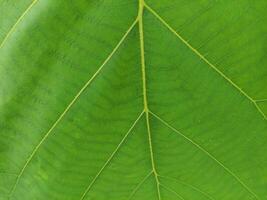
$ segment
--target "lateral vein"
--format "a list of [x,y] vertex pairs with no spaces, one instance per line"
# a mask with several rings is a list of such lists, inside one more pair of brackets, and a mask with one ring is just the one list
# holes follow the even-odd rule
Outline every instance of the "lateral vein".
[[195,186],[192,185],[192,184],[184,182],[175,178],[161,175],[159,175],[159,177],[167,180],[168,178],[168,180],[172,180],[176,182],[191,188],[192,189],[207,197],[207,198],[211,200],[216,200],[207,193],[203,191]]
[[184,198],[175,191],[166,186],[162,184],[160,184],[161,186],[162,187],[166,189],[168,191],[172,193],[176,196],[181,200],[186,200]]
[[33,150],[29,157],[27,159],[24,165],[21,170],[18,174],[18,176],[14,184],[10,193],[10,196],[12,196],[20,179],[24,172],[26,168],[40,147],[43,143],[48,137],[54,129],[59,123],[79,98],[81,95],[86,89],[95,79],[99,74],[103,68],[108,62],[112,57],[118,49],[128,35],[136,24],[137,22],[137,20],[135,20],[129,28],[109,55],[105,60],[103,63],[93,75],[84,85],[75,96],[73,99],[61,114],[54,123],[35,148]]
[[255,107],[265,120],[267,120],[267,117],[257,104],[255,100],[251,97],[235,83],[221,71],[213,64],[203,55],[196,49],[187,41],[178,33],[159,15],[156,11],[152,9],[149,5],[145,4],[144,6],[163,24],[164,25],[176,36],[191,50],[202,60],[214,70],[228,82],[235,88],[243,95],[254,104]]
[[181,136],[196,147],[197,148],[204,153],[213,160],[219,165],[227,172],[237,181],[252,195],[257,199],[259,199],[258,197],[245,183],[232,171],[221,162],[205,149],[200,145],[193,140],[188,137],[179,131],[164,120],[160,117],[151,111],[149,111],[151,115],[152,115],[167,127],[173,131],[174,132]]
[[31,9],[36,3],[39,0],[33,0],[31,4],[28,7],[22,14],[11,28],[4,38],[0,45],[0,49],[2,48],[4,44],[14,31],[19,23],[20,23],[25,16]]
[[144,113],[144,111],[141,112],[141,113],[134,122],[131,126],[130,128],[120,142],[113,152],[107,160],[102,167],[98,172],[94,178],[90,183],[83,194],[82,195],[80,199],[81,200],[83,200],[86,196],[93,185],[99,177],[106,167],[110,162],[113,158],[114,156],[118,151],[124,143],[129,135],[132,131],[134,127],[135,127],[139,120],[142,116]]
[[149,177],[153,174],[153,170],[151,170],[139,183],[138,185],[137,183],[137,185],[130,194],[127,200],[133,199],[132,198],[134,195],[140,188]]

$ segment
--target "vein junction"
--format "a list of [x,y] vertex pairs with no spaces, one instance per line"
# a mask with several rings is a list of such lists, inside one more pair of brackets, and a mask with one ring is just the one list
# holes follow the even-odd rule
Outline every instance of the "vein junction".
[[[161,185],[159,179],[160,175],[158,173],[156,168],[153,150],[152,138],[150,126],[150,116],[153,115],[164,124],[178,134],[183,135],[169,125],[159,117],[152,113],[149,109],[147,97],[145,58],[144,36],[143,23],[143,14],[144,8],[148,8],[146,9],[153,14],[172,32],[180,39],[195,53],[229,82],[251,101],[253,102],[258,110],[263,116],[266,119],[265,115],[258,106],[256,102],[266,101],[266,99],[258,100],[254,100],[249,96],[234,83],[226,76],[221,72],[203,56],[186,41],[165,22],[152,8],[145,4],[144,0],[139,0],[139,9],[137,18],[129,28],[125,34],[111,53],[96,72],[81,89],[63,112],[51,127],[48,131],[43,138],[33,150],[33,151],[20,171],[9,195],[11,197],[17,186],[20,179],[24,173],[25,170],[45,140],[46,140],[53,130],[63,118],[67,112],[71,109],[72,105],[78,100],[81,95],[100,72],[101,70],[111,58],[132,29],[138,23],[139,30],[140,46],[141,65],[142,75],[143,97],[144,110],[134,123],[130,130],[134,127],[136,123],[142,115],[144,113],[146,117],[146,123],[148,135],[151,162],[152,170],[145,179],[145,180],[152,174],[154,175],[157,189],[158,200],[161,200],[160,185],[166,189],[166,186]],[[111,156],[104,165],[96,176],[92,183],[88,186],[81,199],[83,199],[101,173],[113,157],[125,140],[125,139],[130,132],[128,132],[125,137],[115,150]],[[20,22],[26,14],[38,0],[34,0],[28,8],[21,16],[15,24],[11,29],[5,38],[0,45],[0,50],[3,46],[3,45],[14,31]],[[257,195],[253,193],[250,188],[243,183],[240,179],[227,168],[218,161],[217,162],[227,171],[257,199],[258,199]],[[204,152],[206,152],[201,147],[189,138],[184,137],[198,148]],[[205,153],[214,160],[217,160],[207,152]],[[133,194],[136,192],[134,190]]]
[[[151,158],[152,172],[154,175],[157,187],[158,200],[161,200],[160,185],[164,188],[163,184],[160,184],[159,177],[160,177],[157,171],[155,164],[152,141],[149,116],[150,116],[150,112],[153,116],[153,112],[150,111],[148,106],[146,80],[145,56],[144,41],[143,18],[144,7],[155,16],[164,25],[173,33],[189,48],[203,60],[220,75],[227,81],[235,88],[239,90],[245,97],[252,101],[256,108],[260,113],[266,120],[266,116],[258,106],[254,100],[230,79],[211,63],[200,53],[193,47],[181,36],[166,22],[150,7],[143,0],[139,0],[139,10],[137,19],[139,26],[141,61],[142,74],[143,90],[143,98],[144,110],[146,117],[146,122],[149,142],[150,156]],[[185,138],[190,142],[206,154],[212,159],[216,162],[228,172],[235,179],[251,194],[258,200],[258,197],[242,180],[222,163],[219,161],[208,152],[199,145],[189,138]],[[187,137],[186,136],[180,133],[183,137]],[[166,125],[168,123],[162,123]],[[184,197],[179,197],[182,198]]]

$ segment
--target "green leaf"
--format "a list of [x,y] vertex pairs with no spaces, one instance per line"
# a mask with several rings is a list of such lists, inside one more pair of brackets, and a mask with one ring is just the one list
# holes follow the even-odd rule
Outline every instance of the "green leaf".
[[233,0],[139,0],[81,0],[77,1],[27,0],[0,0],[0,200],[8,200],[180,200],[267,200],[267,58],[266,54],[267,28],[267,1]]

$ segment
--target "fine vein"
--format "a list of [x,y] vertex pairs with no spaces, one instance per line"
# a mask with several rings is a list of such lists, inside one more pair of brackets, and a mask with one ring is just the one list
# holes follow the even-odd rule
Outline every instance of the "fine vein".
[[[124,143],[126,139],[144,113],[146,117],[146,121],[149,143],[150,155],[151,159],[152,171],[141,181],[130,195],[129,200],[134,194],[141,186],[150,176],[152,174],[154,174],[157,186],[158,199],[161,200],[160,186],[173,193],[178,197],[183,200],[185,199],[171,189],[161,184],[158,177],[160,177],[157,172],[155,165],[151,133],[149,115],[152,115],[172,130],[183,137],[207,155],[216,162],[222,167],[230,174],[249,192],[258,199],[257,195],[236,175],[222,163],[202,147],[191,139],[186,136],[170,125],[165,121],[155,114],[149,110],[148,106],[146,86],[146,77],[144,47],[143,18],[143,11],[145,7],[153,14],[173,33],[187,46],[205,62],[218,73],[233,86],[237,89],[248,99],[254,104],[257,109],[265,119],[267,119],[265,115],[259,107],[256,102],[264,101],[267,99],[261,100],[255,100],[252,98],[222,72],[193,47],[181,36],[166,22],[149,6],[145,4],[144,0],[139,0],[139,10],[137,19],[135,20],[126,32],[110,54],[103,63],[89,80],[85,84],[78,92],[70,103],[59,117],[54,123],[35,148],[26,161],[20,172],[19,172],[14,185],[13,186],[10,195],[11,197],[15,190],[23,173],[30,162],[40,147],[54,129],[90,84],[96,77],[118,49],[129,33],[138,21],[139,27],[140,42],[141,62],[142,73],[143,93],[143,97],[144,109],[132,125],[121,141],[88,186],[83,194],[79,200],[83,200],[98,178]],[[38,0],[34,0],[18,19],[14,25],[11,28],[0,45],[0,50],[4,44],[13,32],[24,17],[34,5]]]
[[34,0],[22,14],[11,28],[4,38],[0,45],[0,49],[2,48],[4,44],[14,31],[19,23],[20,23],[27,13],[28,13],[38,0]]
[[185,200],[183,197],[173,190],[166,186],[162,184],[160,184],[163,188],[172,193],[180,199],[183,200]]
[[133,199],[132,198],[135,194],[145,182],[153,173],[153,170],[151,170],[139,183],[138,185],[137,183],[137,185],[130,194],[127,200]]
[[191,50],[201,59],[207,64],[221,76],[227,81],[235,88],[241,92],[246,98],[252,102],[258,111],[263,117],[266,121],[267,119],[267,117],[257,104],[255,100],[251,97],[243,90],[228,77],[213,64],[203,55],[196,49],[178,33],[159,15],[156,11],[152,9],[149,5],[145,4],[144,6],[163,24],[164,25],[176,36]]
[[267,99],[256,99],[255,102],[263,102],[267,101]]
[[15,173],[3,171],[0,171],[0,174],[9,175],[13,176],[17,176],[19,174]]
[[61,114],[54,123],[51,127],[38,144],[33,150],[29,157],[27,159],[24,165],[18,174],[18,176],[14,184],[10,193],[10,196],[13,196],[12,195],[15,190],[18,183],[26,168],[40,147],[48,137],[50,134],[63,118],[66,114],[71,108],[81,95],[92,82],[99,74],[103,68],[108,62],[112,57],[118,49],[125,39],[136,24],[137,22],[137,20],[135,20],[129,28],[109,55],[105,60],[103,63],[93,75],[84,85],[75,96],[73,99]]
[[144,111],[141,112],[141,113],[134,122],[131,126],[130,128],[120,142],[113,152],[107,160],[102,167],[98,172],[94,178],[90,183],[83,194],[82,195],[80,199],[81,200],[83,200],[98,178],[113,158],[114,156],[125,142],[127,138],[132,131],[135,126],[144,113]]
[[140,43],[141,63],[142,74],[143,92],[143,99],[144,109],[146,117],[146,121],[148,136],[150,153],[152,169],[153,173],[154,174],[157,187],[158,200],[161,200],[161,198],[159,182],[157,171],[155,165],[153,150],[152,140],[150,127],[149,116],[149,111],[147,98],[146,81],[146,77],[145,60],[144,41],[143,22],[143,18],[144,4],[145,6],[144,0],[139,0],[139,8],[138,17],[139,27]]
[[197,143],[185,135],[169,124],[164,120],[160,117],[154,113],[150,111],[149,111],[151,114],[152,115],[162,123],[173,131],[178,134],[184,138],[200,150],[208,156],[218,164],[227,172],[241,184],[245,189],[257,199],[259,199],[257,195],[239,178],[235,173],[228,168],[221,162],[217,159],[210,153]]
[[172,180],[176,182],[191,188],[196,191],[202,194],[208,198],[208,199],[213,200],[214,200],[214,198],[210,196],[210,195],[196,187],[196,186],[191,185],[193,184],[186,183],[182,181],[175,178],[161,175],[159,175],[159,177],[165,179]]

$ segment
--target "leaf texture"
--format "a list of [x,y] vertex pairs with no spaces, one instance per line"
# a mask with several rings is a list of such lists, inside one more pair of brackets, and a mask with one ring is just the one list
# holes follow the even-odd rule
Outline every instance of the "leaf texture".
[[252,1],[248,0],[225,1],[205,0],[186,1],[182,0],[91,0],[68,1],[36,0],[0,0],[0,171],[0,200],[114,200],[251,200],[267,200],[267,62],[266,58],[267,4],[265,0]]

